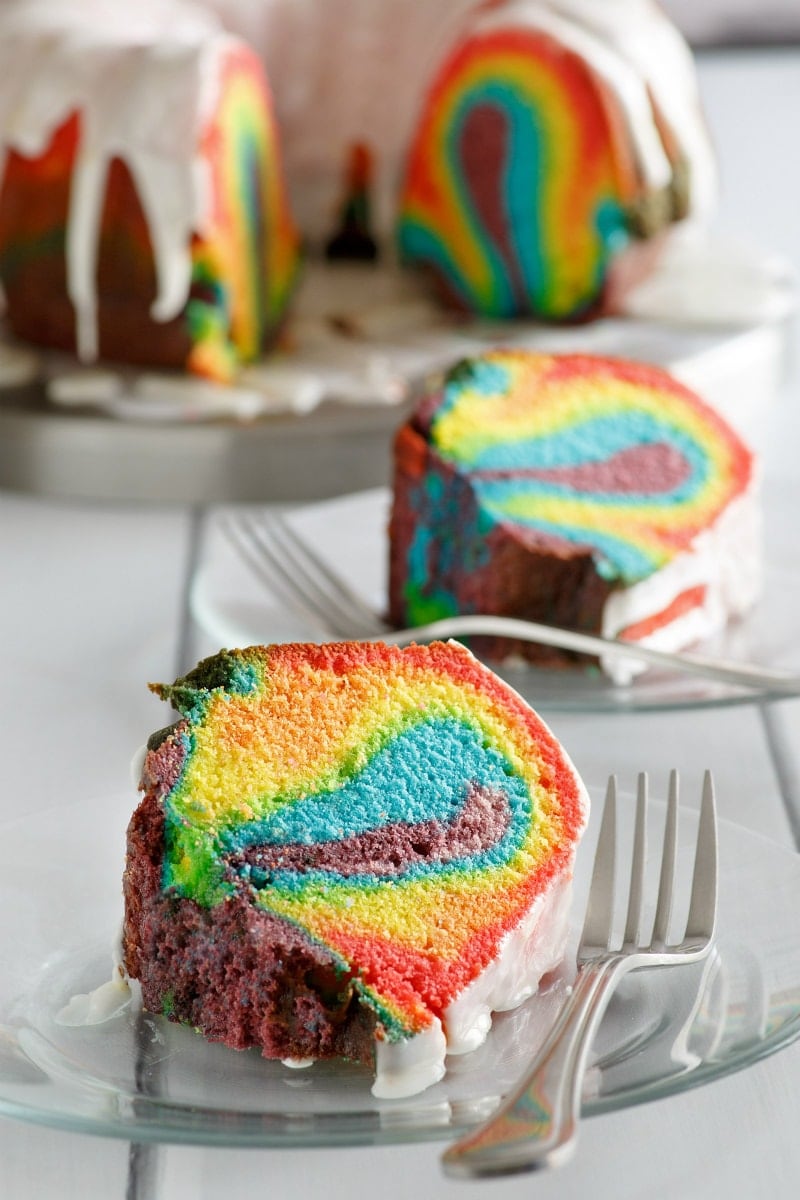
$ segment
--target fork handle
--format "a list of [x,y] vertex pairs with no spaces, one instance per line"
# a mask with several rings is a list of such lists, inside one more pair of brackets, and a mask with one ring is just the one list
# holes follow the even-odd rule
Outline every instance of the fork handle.
[[574,1147],[581,1102],[582,1084],[589,1048],[614,987],[630,965],[622,955],[590,961],[580,967],[571,993],[529,1072],[488,1121],[450,1146],[441,1158],[444,1169],[449,1176],[461,1178],[483,1178],[536,1170],[566,1160]]
[[428,624],[405,630],[383,632],[378,639],[403,645],[413,641],[428,641],[440,638],[486,635],[524,641],[597,656],[637,660],[649,665],[738,686],[797,696],[800,691],[800,676],[798,672],[712,658],[688,651],[668,652],[643,643],[549,626],[517,618],[472,614],[445,618]]

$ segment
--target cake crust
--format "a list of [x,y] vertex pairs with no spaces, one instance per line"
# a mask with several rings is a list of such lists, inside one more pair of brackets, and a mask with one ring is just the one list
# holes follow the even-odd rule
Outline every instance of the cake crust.
[[372,1064],[375,1014],[360,1005],[353,984],[353,973],[287,922],[255,908],[244,896],[233,896],[217,908],[203,908],[193,900],[163,893],[164,814],[155,795],[150,793],[137,810],[129,828],[125,885],[126,915],[123,932],[123,955],[127,973],[140,981],[144,1007],[202,1030],[207,1038],[240,1050],[258,1046],[269,1059],[340,1057]]

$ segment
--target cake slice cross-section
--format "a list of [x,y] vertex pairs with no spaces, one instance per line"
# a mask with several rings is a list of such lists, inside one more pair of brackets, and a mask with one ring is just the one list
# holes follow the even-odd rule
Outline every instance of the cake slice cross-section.
[[141,984],[144,1006],[237,1049],[260,1047],[265,1057],[291,1061],[338,1057],[375,1065],[374,1093],[382,1098],[412,1094],[442,1078],[446,1054],[473,1050],[486,1039],[493,1012],[515,1007],[532,995],[565,953],[574,855],[588,816],[588,795],[561,744],[525,701],[457,642],[400,648],[371,643],[291,644],[223,651],[172,685],[156,689],[183,714],[176,724],[151,738],[142,773],[143,798],[130,823],[125,878],[124,965]]
[[[717,633],[729,619],[747,611],[758,593],[761,576],[760,526],[755,457],[733,428],[696,394],[658,367],[610,358],[499,350],[459,362],[425,397],[395,437],[393,509],[390,524],[390,608],[392,621],[403,628],[458,615],[486,614],[523,619],[675,650]],[[535,661],[565,664],[569,656],[538,645],[495,640],[480,645],[481,653],[500,660],[520,654]],[[613,660],[627,674],[630,663]]]

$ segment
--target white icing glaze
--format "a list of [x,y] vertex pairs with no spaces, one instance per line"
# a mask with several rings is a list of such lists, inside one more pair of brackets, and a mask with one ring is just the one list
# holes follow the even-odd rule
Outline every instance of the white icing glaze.
[[538,30],[549,35],[582,57],[615,95],[627,120],[635,151],[646,182],[652,189],[668,186],[672,176],[672,170],[655,123],[652,107],[642,75],[605,40],[594,31],[563,16],[559,4],[532,3],[528,0],[511,0],[508,4],[492,9],[478,23],[478,29],[485,30],[513,26]]
[[55,376],[47,382],[47,397],[54,403],[67,407],[87,405],[102,405],[109,404],[121,394],[123,387],[122,377],[117,372],[96,368],[89,368],[76,371],[72,370]]
[[[731,618],[744,614],[756,600],[762,582],[761,521],[756,485],[752,484],[744,494],[734,499],[714,525],[697,537],[691,551],[680,555],[642,582],[613,593],[606,602],[602,620],[602,633],[612,638],[627,626],[665,609],[674,597],[695,586],[706,587],[704,603],[640,639],[642,644],[667,652],[680,650],[697,641],[705,640],[721,630]],[[611,656],[601,662],[604,670],[618,683],[625,684],[645,668],[644,664]]]
[[81,1027],[102,1024],[121,1014],[131,1004],[131,988],[125,979],[118,977],[106,982],[87,994],[77,994],[70,999],[67,1005],[58,1012],[55,1019],[57,1023],[63,1026]]
[[129,978],[123,964],[122,941],[122,932],[121,927],[112,944],[112,965],[111,978],[88,993],[75,994],[69,1001],[56,1015],[55,1021],[62,1026],[82,1027],[103,1024],[124,1012],[132,1002],[133,994]]
[[416,1094],[439,1081],[445,1074],[446,1039],[439,1020],[434,1018],[430,1026],[414,1037],[398,1042],[379,1040],[375,1042],[376,1078],[371,1090],[373,1095],[382,1099],[397,1099]]
[[746,245],[726,240],[710,240],[704,231],[690,223],[670,237],[654,270],[623,297],[621,308],[625,314],[646,320],[721,327],[773,322],[788,316],[797,305],[797,282],[790,263],[775,256],[767,256]]
[[462,991],[444,1012],[442,1024],[435,1018],[430,1028],[412,1038],[393,1043],[375,1039],[376,1079],[372,1089],[374,1095],[381,1098],[398,1098],[414,1094],[433,1084],[445,1075],[445,1055],[471,1053],[484,1042],[491,1028],[493,1013],[515,1008],[536,993],[542,977],[562,960],[566,944],[572,891],[571,876],[564,875],[555,880],[537,900],[519,926],[506,935],[493,962]]
[[[542,977],[563,959],[569,931],[573,856],[562,873],[550,881],[518,926],[504,937],[492,962],[460,992],[445,1010],[441,1024],[436,1018],[430,1028],[417,1036],[398,1043],[389,1043],[376,1039],[376,1079],[372,1092],[382,1098],[396,1098],[413,1094],[438,1081],[445,1074],[445,1055],[472,1052],[484,1042],[491,1028],[493,1013],[515,1008],[536,992]],[[578,786],[585,823],[589,819],[590,797],[569,758],[565,753],[566,764]]]
[[147,752],[146,744],[138,748],[132,758],[130,765],[130,775],[133,785],[136,789],[140,788],[145,760]]
[[704,221],[713,212],[717,198],[717,176],[716,161],[702,114],[693,57],[684,37],[653,0],[546,0],[553,8],[597,33],[641,75],[661,114],[667,122],[690,165],[690,203],[692,215]]
[[560,877],[534,904],[519,926],[506,935],[495,960],[447,1008],[444,1017],[448,1054],[470,1053],[484,1042],[492,1023],[492,1013],[517,1007],[536,992],[542,977],[557,966],[563,957],[567,936],[572,890],[570,877]]
[[[0,387],[29,382],[49,372],[48,395],[63,406],[92,404],[121,419],[143,423],[212,420],[222,417],[250,419],[264,413],[308,414],[329,398],[350,404],[390,405],[407,399],[420,379],[449,366],[455,358],[480,353],[498,344],[552,352],[609,354],[659,363],[719,410],[751,446],[759,447],[765,435],[764,415],[782,379],[778,321],[796,307],[796,286],[789,264],[766,256],[703,237],[688,225],[674,235],[652,278],[629,295],[624,312],[644,318],[641,322],[605,318],[580,327],[539,326],[531,322],[455,322],[447,312],[431,306],[416,273],[357,265],[310,263],[287,325],[287,350],[240,369],[236,386],[226,389],[194,377],[180,377],[178,388],[175,373],[147,372],[143,391],[136,388],[140,373],[74,369],[74,362],[0,341]],[[709,342],[697,343],[677,326],[708,328]],[[402,332],[392,332],[392,321],[400,312]],[[714,324],[723,328],[709,340]]]
[[176,410],[185,418],[231,415],[247,418],[257,415],[264,408],[261,399],[253,390],[242,387],[227,386],[189,376],[152,372],[145,372],[138,377],[132,388],[132,399],[134,403],[148,408],[153,416],[160,411],[174,416]]
[[35,382],[40,376],[41,370],[39,357],[36,352],[20,346],[4,344],[0,341],[0,388],[10,388],[22,386]]
[[325,399],[326,389],[322,379],[299,364],[285,363],[272,358],[266,361],[246,366],[239,372],[239,381],[242,386],[253,390],[262,400],[262,411],[269,412],[289,411],[300,415],[313,411]]

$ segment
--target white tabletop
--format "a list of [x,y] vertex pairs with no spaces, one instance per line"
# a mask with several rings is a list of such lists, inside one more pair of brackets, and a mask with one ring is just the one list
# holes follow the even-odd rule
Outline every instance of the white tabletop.
[[[0,492],[2,686],[0,712],[4,757],[0,820],[23,810],[35,814],[54,804],[132,792],[128,765],[134,748],[163,721],[161,704],[145,690],[145,680],[170,678],[187,660],[183,615],[192,518],[183,509],[61,503]],[[12,1198],[154,1197],[158,1200],[253,1195],[331,1197],[374,1192],[384,1197],[484,1195],[566,1198],[750,1197],[768,1190],[773,1200],[795,1199],[800,1171],[800,1045],[793,1045],[757,1065],[709,1086],[585,1122],[575,1159],[551,1174],[484,1185],[446,1182],[438,1166],[439,1144],[329,1150],[231,1150],[166,1147],[138,1153],[125,1142],[76,1135],[0,1117],[0,1196]],[[630,781],[642,767],[663,781],[670,766],[679,766],[691,787],[707,765],[715,769],[722,815],[792,848],[800,820],[800,701],[691,712],[552,716],[551,722],[590,785],[597,786],[612,769]],[[711,126],[721,155],[724,191],[721,224],[724,230],[782,254],[800,269],[799,172],[782,114],[800,111],[800,51],[712,54],[701,59],[701,77]],[[800,568],[795,460],[800,424],[795,366],[767,431],[765,462],[769,552]]]

